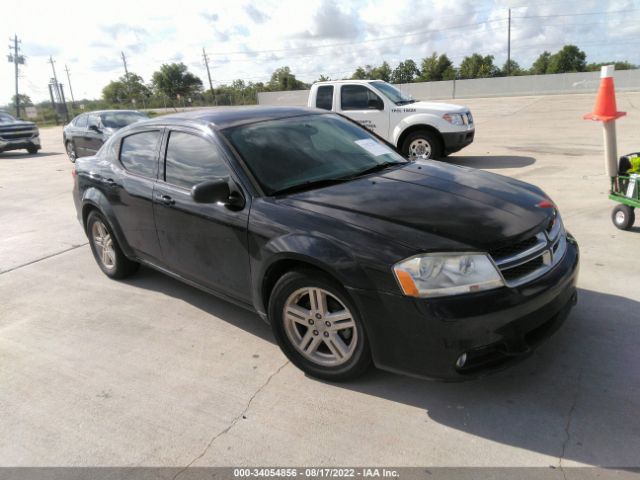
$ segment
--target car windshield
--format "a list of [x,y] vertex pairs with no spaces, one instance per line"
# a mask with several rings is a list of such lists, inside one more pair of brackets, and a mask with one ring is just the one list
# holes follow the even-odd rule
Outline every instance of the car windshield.
[[4,124],[13,123],[17,120],[10,115],[5,113],[0,113],[0,124]]
[[281,194],[298,190],[303,190],[348,180],[378,170],[408,162],[390,147],[354,123],[333,114],[310,115],[267,121],[230,128],[222,131],[239,153],[254,176],[268,195]]
[[382,81],[375,81],[370,83],[374,87],[390,100],[397,105],[409,104],[410,103],[415,103],[415,100],[409,95],[405,94],[398,89],[394,86],[386,82]]
[[149,118],[147,116],[138,112],[108,112],[100,115],[102,126],[109,128],[115,128],[117,129],[122,128],[138,121],[144,120]]

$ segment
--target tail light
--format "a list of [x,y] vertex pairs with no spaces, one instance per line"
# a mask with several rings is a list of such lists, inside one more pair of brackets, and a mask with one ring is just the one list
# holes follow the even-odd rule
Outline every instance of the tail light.
[[76,166],[73,166],[71,171],[71,175],[74,180],[76,179],[77,175],[77,171],[75,167]]

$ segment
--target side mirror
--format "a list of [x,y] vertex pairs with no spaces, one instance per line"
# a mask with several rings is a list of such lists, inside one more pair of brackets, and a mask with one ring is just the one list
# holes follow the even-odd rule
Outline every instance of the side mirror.
[[88,126],[88,129],[96,132],[97,133],[101,133],[101,130],[99,126],[94,124]]
[[231,194],[229,185],[226,179],[217,179],[215,180],[205,181],[193,186],[191,190],[191,198],[197,203],[214,203],[218,202],[227,203]]
[[385,107],[384,106],[383,102],[379,99],[370,99],[368,102],[368,109],[372,109],[381,110]]

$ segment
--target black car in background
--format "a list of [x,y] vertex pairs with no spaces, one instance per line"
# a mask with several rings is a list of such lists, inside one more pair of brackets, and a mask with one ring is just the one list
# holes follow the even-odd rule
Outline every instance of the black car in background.
[[113,133],[122,128],[136,122],[148,119],[148,116],[141,112],[130,110],[107,110],[84,113],[79,115],[63,128],[63,140],[69,159],[73,162],[79,157],[94,155],[100,149],[103,144]]
[[34,154],[38,152],[41,148],[39,133],[39,129],[35,123],[17,119],[5,112],[0,112],[0,152],[23,149],[26,149],[29,153]]
[[540,188],[508,177],[432,161],[407,161],[388,144],[349,119],[324,111],[303,108],[261,107],[197,112],[174,115],[137,123],[115,133],[95,157],[79,158],[74,167],[74,202],[98,266],[111,278],[125,278],[142,263],[254,311],[268,321],[280,346],[289,359],[308,374],[331,380],[342,380],[360,375],[371,362],[381,368],[420,376],[451,379],[469,378],[524,357],[561,325],[577,298],[578,245],[565,229],[556,207]]

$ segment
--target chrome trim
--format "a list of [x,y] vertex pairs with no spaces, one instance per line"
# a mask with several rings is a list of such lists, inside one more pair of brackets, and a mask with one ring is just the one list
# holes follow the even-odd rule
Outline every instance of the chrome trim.
[[[510,265],[503,268],[505,270],[524,264],[531,260],[531,256],[547,247],[548,241],[544,232],[539,232],[536,236],[538,243],[528,249],[513,255],[505,257],[501,257],[495,260],[496,265],[500,268],[504,265]],[[526,258],[526,259],[518,263],[511,264],[511,263]]]

